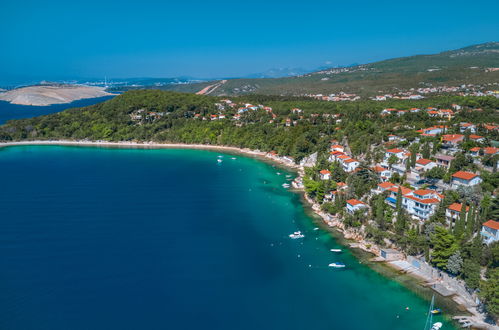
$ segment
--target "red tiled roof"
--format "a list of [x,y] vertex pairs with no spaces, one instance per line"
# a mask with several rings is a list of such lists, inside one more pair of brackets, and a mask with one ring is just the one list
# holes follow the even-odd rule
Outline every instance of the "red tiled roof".
[[320,174],[325,174],[323,175],[328,174],[332,173],[328,170],[322,170],[321,169]]
[[[454,203],[452,204],[447,208],[449,209],[456,212],[461,212],[462,206],[462,204],[458,203]],[[469,206],[466,207],[466,212],[469,211]]]
[[422,196],[424,196],[429,194],[436,193],[432,190],[424,189],[417,189],[419,190],[415,190],[414,193],[415,194]]
[[387,150],[388,153],[399,153],[403,152],[403,150],[396,148],[391,149]]
[[482,225],[496,230],[499,230],[499,221],[489,220]]
[[478,147],[473,147],[475,148],[471,148],[470,151],[475,152],[481,151],[479,150],[482,148]]
[[384,182],[379,184],[378,183],[378,187],[385,189],[387,189],[396,185],[392,184],[394,183],[388,182]]
[[358,162],[357,160],[353,159],[348,159],[343,162],[347,163]]
[[433,161],[429,159],[425,159],[423,158],[418,160],[417,159],[416,163],[422,165],[426,165],[432,162]]
[[489,155],[493,155],[499,152],[499,148],[493,147],[488,147],[484,148],[484,153]]
[[474,135],[476,134],[472,134],[468,137],[470,137],[470,139],[476,140],[484,138],[482,137],[484,136]]
[[442,138],[443,141],[451,142],[455,141],[459,141],[463,139],[464,139],[464,135],[458,134],[446,134],[448,135],[443,135]]
[[440,200],[439,200],[435,198],[429,198],[421,199],[411,195],[405,195],[404,198],[406,198],[411,199],[424,204],[435,204],[440,203]]
[[470,180],[478,176],[475,174],[470,172],[460,171],[459,171],[455,173],[451,176],[460,179],[466,180]]
[[365,203],[361,201],[354,199],[349,199],[351,200],[347,200],[347,203],[353,206],[360,205],[365,205]]

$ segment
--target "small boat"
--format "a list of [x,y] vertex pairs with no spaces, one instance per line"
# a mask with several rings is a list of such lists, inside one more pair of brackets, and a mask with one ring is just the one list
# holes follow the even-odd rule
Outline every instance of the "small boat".
[[319,230],[319,227],[316,227],[312,230],[316,231]]
[[286,178],[290,178],[292,176],[290,175],[286,175]]
[[282,187],[286,188],[290,188],[290,184],[285,183],[281,185],[283,186]]
[[217,159],[218,164],[219,163],[222,163],[223,160],[221,159]]
[[333,262],[335,263],[331,263],[327,266],[331,267],[336,268],[342,268],[346,267],[346,265],[342,263],[341,263]]
[[438,322],[434,323],[431,329],[432,330],[438,330],[442,328],[443,324],[441,322]]
[[289,237],[293,239],[297,239],[305,237],[301,232],[302,231],[298,231],[294,232],[295,233],[289,235]]
[[223,158],[223,155],[218,155],[217,158]]
[[343,251],[340,249],[330,249],[331,252],[338,252],[336,253],[341,252]]
[[442,313],[441,312],[441,309],[438,308],[433,310],[430,312],[435,315],[438,314]]
[[281,173],[279,172],[275,173],[278,175],[281,175]]
[[236,157],[231,157],[232,160],[236,160]]

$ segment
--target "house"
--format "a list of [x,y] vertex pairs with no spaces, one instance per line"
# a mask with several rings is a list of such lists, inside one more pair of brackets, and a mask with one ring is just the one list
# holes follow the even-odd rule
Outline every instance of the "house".
[[373,190],[373,192],[378,193],[382,193],[386,191],[390,191],[390,188],[396,187],[396,185],[390,182],[386,181],[379,184],[378,185],[376,190]]
[[332,173],[328,170],[321,170],[320,173],[320,179],[323,180],[330,180],[331,174]]
[[386,181],[391,177],[392,173],[390,170],[385,168],[381,166],[375,166],[373,169],[374,172],[380,177],[381,181]]
[[464,135],[460,134],[448,134],[442,136],[442,142],[444,146],[446,146],[451,147],[456,146],[464,140]]
[[437,155],[435,156],[437,164],[437,165],[441,167],[449,168],[452,160],[454,160],[454,158],[453,156],[445,155]]
[[482,227],[481,234],[483,236],[485,244],[490,244],[494,242],[499,241],[499,221],[489,220],[487,222],[483,223]]
[[469,187],[474,186],[479,184],[483,181],[482,180],[479,175],[476,174],[471,172],[462,171],[458,171],[452,175],[452,178],[451,183],[454,188],[456,188],[460,186],[465,186]]
[[331,152],[338,151],[343,153],[344,151],[344,147],[341,145],[337,144],[333,144],[332,146],[331,144],[330,150]]
[[493,147],[487,147],[485,148],[484,149],[484,154],[487,155],[497,155],[495,154],[499,153],[499,148]]
[[443,133],[447,126],[441,125],[436,125],[438,126],[434,126],[416,131],[418,132],[425,135],[435,135]]
[[402,207],[411,215],[421,220],[427,220],[435,211],[444,196],[435,191],[426,189],[419,189],[404,195],[402,199]]
[[346,201],[346,209],[348,213],[353,214],[357,211],[360,210],[365,210],[369,207],[363,202],[355,199],[351,199]]
[[360,163],[358,160],[350,158],[351,159],[347,159],[342,162],[343,168],[347,173],[348,173],[352,172],[356,170],[360,164]]
[[331,152],[330,153],[330,157],[329,155],[328,161],[332,162],[339,161],[339,156],[346,156],[346,154],[340,151],[333,151]]
[[[460,218],[460,215],[462,208],[463,205],[459,203],[454,203],[447,207],[445,215],[446,216],[446,220],[450,225],[452,228],[456,221],[456,220]],[[466,206],[466,212],[470,211],[469,210],[469,206]],[[466,217],[468,216],[466,213]]]
[[475,147],[470,149],[470,153],[472,157],[478,157],[479,155],[479,153],[481,149],[480,147]]
[[463,133],[468,130],[468,131],[472,133],[476,133],[476,125],[475,125],[471,123],[460,123],[460,132]]
[[475,142],[482,143],[486,140],[485,139],[483,136],[476,135],[474,134],[470,134],[469,137],[470,140]]
[[426,159],[422,158],[416,161],[416,169],[420,172],[425,172],[437,166],[437,163],[429,159]]
[[392,155],[396,156],[399,160],[401,160],[405,158],[405,151],[401,149],[395,148],[391,149],[390,149],[385,152],[385,161],[387,161]]

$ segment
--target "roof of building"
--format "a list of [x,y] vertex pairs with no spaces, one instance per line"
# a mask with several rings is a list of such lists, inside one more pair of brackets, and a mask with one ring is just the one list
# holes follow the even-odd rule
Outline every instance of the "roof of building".
[[484,148],[484,153],[489,155],[493,155],[499,152],[499,148],[493,147],[488,147]]
[[470,149],[470,151],[475,152],[477,152],[481,150],[481,148],[479,147],[474,147]]
[[436,155],[435,158],[442,160],[450,161],[454,159],[454,157],[453,156],[445,155]]
[[[449,209],[456,212],[461,212],[462,206],[462,204],[460,203],[455,203],[451,204],[448,208]],[[469,206],[466,206],[466,211],[469,211]]]
[[473,140],[476,140],[484,138],[483,136],[475,135],[476,134],[472,134],[468,136],[470,137],[469,138]]
[[426,165],[434,161],[431,160],[429,159],[420,158],[422,159],[417,160],[416,163],[422,165]]
[[435,193],[435,191],[427,189],[419,189],[414,191],[414,194],[418,195],[423,196]]
[[471,180],[479,175],[476,174],[471,172],[459,171],[452,175],[452,177],[465,180]]
[[492,229],[499,230],[499,221],[489,220],[487,222],[483,223],[483,227],[484,226],[488,227]]
[[349,199],[351,200],[347,200],[347,203],[353,206],[360,205],[367,205],[363,202],[355,199]]
[[447,134],[442,136],[442,140],[448,142],[459,141],[463,139],[464,139],[464,135],[460,134]]
[[385,182],[378,184],[378,187],[385,189],[387,189],[396,185],[392,183],[387,181],[388,182]]
[[328,170],[322,170],[321,169],[320,174],[325,174],[323,175],[327,174],[331,174],[332,173]]
[[396,148],[391,149],[387,150],[388,153],[399,153],[404,152],[403,150]]

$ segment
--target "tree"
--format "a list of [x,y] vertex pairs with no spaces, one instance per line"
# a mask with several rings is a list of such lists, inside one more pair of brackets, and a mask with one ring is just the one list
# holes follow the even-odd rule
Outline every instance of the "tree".
[[423,146],[422,151],[422,157],[426,159],[430,158],[431,154],[431,152],[430,145],[427,143],[426,142]]
[[431,242],[433,246],[433,249],[431,253],[431,263],[440,269],[447,270],[447,263],[450,257],[457,251],[458,247],[455,237],[450,233],[442,226],[435,226],[434,229],[435,231],[431,238]]
[[479,287],[480,281],[480,265],[479,263],[475,261],[470,259],[466,259],[463,263],[462,270],[463,277],[467,286],[472,289],[475,289]]
[[446,266],[448,271],[453,274],[456,275],[460,273],[463,262],[461,255],[459,250],[456,250],[449,258]]
[[489,275],[487,280],[481,281],[480,286],[480,295],[484,301],[486,306],[487,311],[494,317],[497,318],[499,317],[499,268],[494,268],[489,271]]
[[393,155],[391,155],[388,160],[388,165],[389,163],[390,169],[394,164],[398,163],[399,159],[397,156]]
[[460,240],[465,230],[466,220],[466,214],[467,216],[466,209],[466,205],[463,201],[462,206],[460,212],[460,217],[456,221],[456,223],[454,227],[454,236]]
[[386,229],[385,218],[385,214],[384,210],[385,210],[384,196],[382,195],[378,195],[378,197],[375,203],[375,218],[378,225],[381,230],[382,230]]

